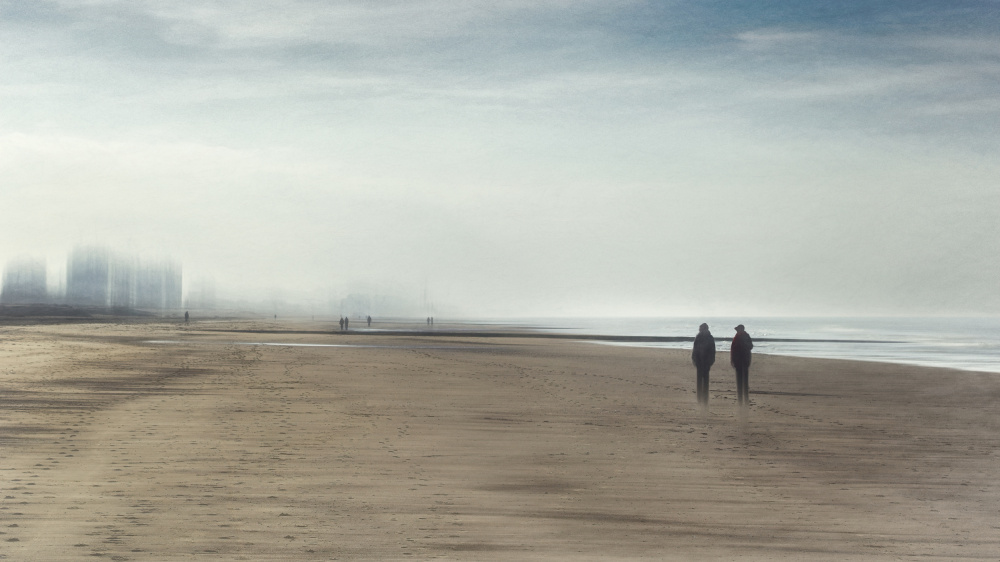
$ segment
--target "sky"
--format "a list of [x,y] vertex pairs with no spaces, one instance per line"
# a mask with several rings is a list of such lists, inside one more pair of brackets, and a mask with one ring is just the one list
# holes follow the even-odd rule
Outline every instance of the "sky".
[[387,0],[189,0],[0,0],[0,261],[27,254],[47,258],[51,274],[77,244],[104,244],[145,255],[166,253],[183,262],[186,283],[211,277],[220,295],[327,303],[352,293],[396,295],[441,316],[1000,315],[1000,2],[891,1]]

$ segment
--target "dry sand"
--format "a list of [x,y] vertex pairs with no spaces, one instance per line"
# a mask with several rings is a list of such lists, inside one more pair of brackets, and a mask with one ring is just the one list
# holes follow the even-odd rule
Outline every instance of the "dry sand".
[[[620,347],[572,341],[205,332],[205,328],[296,328],[288,324],[97,324],[6,327],[0,335],[0,560],[171,560],[195,558],[230,560],[432,559],[481,560],[735,559],[854,560],[999,559],[1000,555],[999,417],[1000,376],[880,364],[757,356],[751,371],[752,407],[742,416],[734,402],[734,378],[723,353],[712,375],[710,414],[701,413],[694,398],[695,374],[685,351]],[[246,346],[262,341],[372,345],[379,347]],[[147,340],[177,340],[182,344],[150,344]]]

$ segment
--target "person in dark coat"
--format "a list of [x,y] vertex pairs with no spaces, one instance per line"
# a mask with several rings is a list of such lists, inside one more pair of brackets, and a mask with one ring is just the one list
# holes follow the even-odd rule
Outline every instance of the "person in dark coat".
[[753,347],[752,339],[746,331],[744,325],[741,324],[735,327],[736,333],[732,341],[730,352],[731,352],[731,364],[734,368],[736,372],[738,401],[741,406],[745,405],[749,405],[748,372],[751,362],[751,351]]
[[710,332],[707,323],[702,323],[699,327],[699,332],[695,338],[692,353],[692,361],[697,371],[697,395],[698,401],[703,407],[707,407],[709,396],[709,374],[711,366],[715,363],[716,346],[714,338]]

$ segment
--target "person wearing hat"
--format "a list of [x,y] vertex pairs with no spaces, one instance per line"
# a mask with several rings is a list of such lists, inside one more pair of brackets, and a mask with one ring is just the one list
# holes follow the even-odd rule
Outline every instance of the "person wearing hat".
[[731,364],[735,369],[736,373],[738,401],[741,406],[749,405],[748,374],[749,367],[751,363],[751,351],[753,347],[752,339],[746,331],[744,325],[740,324],[734,328],[737,332],[733,339],[730,350],[731,356]]
[[709,371],[715,360],[716,346],[714,338],[710,332],[707,323],[702,323],[699,327],[699,332],[695,338],[692,353],[692,361],[696,368],[697,372],[697,397],[698,401],[703,407],[707,408],[709,396]]

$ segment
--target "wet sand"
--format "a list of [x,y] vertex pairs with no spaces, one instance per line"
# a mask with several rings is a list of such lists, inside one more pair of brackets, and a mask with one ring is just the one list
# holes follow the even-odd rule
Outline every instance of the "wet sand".
[[[723,353],[712,374],[710,413],[700,411],[695,401],[695,374],[686,352],[541,339],[385,336],[224,332],[206,330],[305,330],[318,327],[278,322],[92,324],[0,327],[0,560],[177,560],[198,557],[223,560],[502,560],[715,559],[860,560],[997,559],[1000,554],[1000,376],[947,370],[855,362],[756,356],[750,373],[752,406],[743,414],[735,404],[734,378]],[[341,344],[347,347],[250,345],[260,343]]]

